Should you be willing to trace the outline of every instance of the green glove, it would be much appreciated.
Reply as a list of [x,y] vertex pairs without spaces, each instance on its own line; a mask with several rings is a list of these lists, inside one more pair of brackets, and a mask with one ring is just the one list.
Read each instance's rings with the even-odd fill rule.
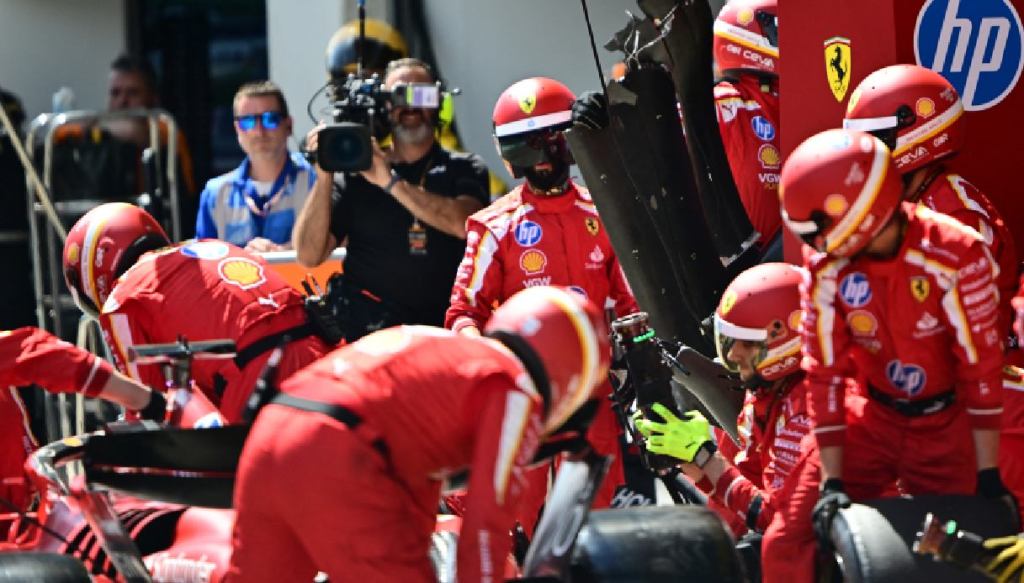
[[673,457],[688,463],[693,462],[696,455],[705,443],[711,442],[709,421],[698,411],[689,411],[683,414],[683,419],[678,418],[668,408],[656,402],[652,407],[652,411],[663,418],[665,422],[661,423],[635,415],[634,420],[637,429],[645,439],[645,447],[649,452]]
[[1015,583],[1024,580],[1024,538],[1017,535],[986,540],[983,545],[986,549],[998,551],[998,555],[985,567],[985,572],[991,576],[999,583]]

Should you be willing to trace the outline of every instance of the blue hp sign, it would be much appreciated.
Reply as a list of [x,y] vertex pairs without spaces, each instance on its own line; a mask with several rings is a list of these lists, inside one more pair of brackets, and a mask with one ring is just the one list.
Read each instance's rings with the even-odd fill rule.
[[1022,51],[1024,32],[1019,16],[1009,0],[927,0],[918,15],[915,33],[915,52],[917,63],[938,72],[948,79],[960,94],[966,110],[983,110],[995,105],[1008,95],[1018,82],[1024,62]]

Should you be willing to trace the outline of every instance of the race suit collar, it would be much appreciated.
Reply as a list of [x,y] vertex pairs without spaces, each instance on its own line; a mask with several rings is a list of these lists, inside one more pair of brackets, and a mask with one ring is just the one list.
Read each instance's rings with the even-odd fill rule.
[[563,194],[554,196],[537,195],[525,182],[520,186],[521,190],[521,195],[524,202],[531,205],[538,212],[543,214],[564,212],[572,208],[579,196],[578,188],[571,179],[567,181],[567,186]]

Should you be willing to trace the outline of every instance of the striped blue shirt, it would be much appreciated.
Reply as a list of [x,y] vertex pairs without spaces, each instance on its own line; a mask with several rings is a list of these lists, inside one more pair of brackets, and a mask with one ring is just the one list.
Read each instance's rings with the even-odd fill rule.
[[295,220],[311,190],[316,178],[315,171],[299,153],[291,153],[279,175],[266,195],[261,195],[250,177],[250,163],[247,157],[235,170],[209,180],[201,194],[196,225],[196,238],[217,238],[242,247],[255,237],[262,237],[280,244],[289,242]]

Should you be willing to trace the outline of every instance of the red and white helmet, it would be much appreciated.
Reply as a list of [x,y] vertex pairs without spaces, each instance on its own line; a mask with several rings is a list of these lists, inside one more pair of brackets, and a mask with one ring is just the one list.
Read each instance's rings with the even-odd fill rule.
[[715,340],[719,358],[731,370],[738,371],[738,367],[728,359],[729,351],[736,340],[760,342],[762,346],[761,354],[754,367],[764,381],[774,381],[799,371],[801,343],[799,329],[802,315],[799,288],[806,275],[805,269],[786,263],[765,263],[750,268],[739,274],[726,288],[715,314]]
[[67,285],[78,307],[86,314],[96,317],[110,293],[117,278],[135,263],[143,253],[169,245],[170,241],[163,229],[155,219],[141,208],[125,203],[107,203],[94,208],[77,221],[68,234],[63,251],[63,271]]
[[721,71],[738,70],[753,70],[778,76],[779,66],[778,34],[777,17],[778,13],[777,0],[732,0],[723,7],[714,24],[713,35],[713,48],[715,61]]
[[495,105],[492,116],[494,135],[499,141],[505,138],[544,129],[559,130],[568,128],[571,124],[571,108],[576,96],[562,83],[553,79],[542,77],[535,77],[522,80],[510,86],[499,97]]
[[539,286],[517,292],[495,310],[482,332],[500,341],[515,352],[539,385],[543,385],[543,377],[547,380],[545,431],[550,432],[559,427],[590,397],[593,390],[606,380],[610,359],[610,348],[607,327],[602,313],[593,303],[581,295],[566,288]]
[[845,129],[834,129],[822,132],[807,139],[792,152],[782,168],[780,179],[780,194],[783,221],[791,231],[816,250],[840,257],[852,256],[865,247],[884,227],[899,204],[902,194],[902,182],[893,167],[890,151],[881,140],[867,133]]
[[878,137],[890,148],[898,171],[904,174],[935,161],[955,154],[962,148],[965,140],[964,107],[954,87],[941,74],[917,65],[901,64],[882,68],[868,75],[855,89],[850,98],[843,127],[869,132]]
[[571,126],[571,111],[575,96],[564,84],[550,78],[536,77],[520,81],[507,88],[499,97],[495,105],[492,117],[494,135],[499,153],[508,166],[511,174],[517,178],[525,176],[530,179],[529,169],[543,162],[552,162],[567,177],[568,167],[573,161],[561,131]]

